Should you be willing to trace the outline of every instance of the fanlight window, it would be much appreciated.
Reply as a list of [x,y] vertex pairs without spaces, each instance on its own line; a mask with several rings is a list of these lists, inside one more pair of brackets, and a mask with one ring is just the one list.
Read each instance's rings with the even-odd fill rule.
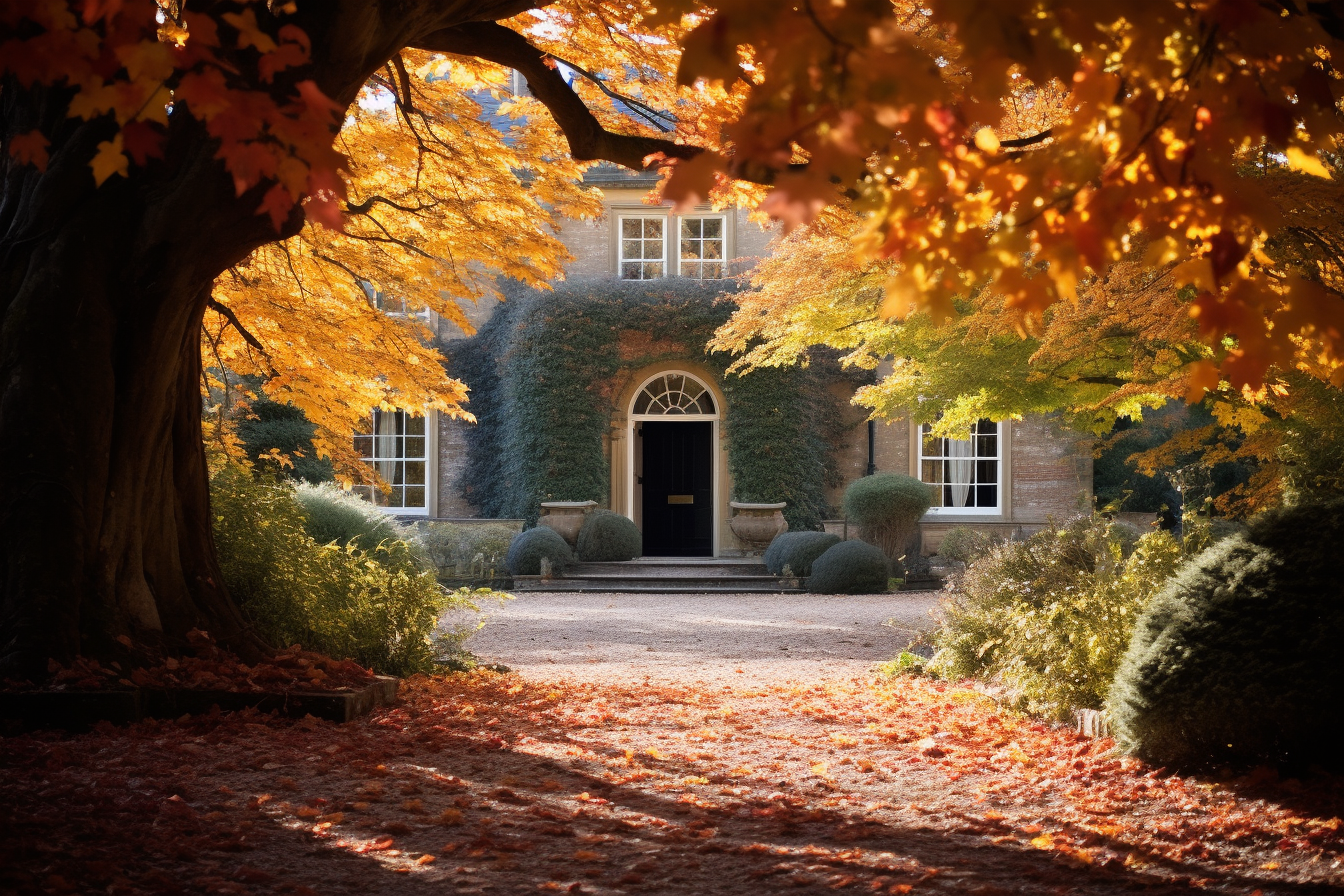
[[706,387],[694,378],[684,374],[670,373],[655,378],[646,385],[634,403],[633,413],[639,415],[712,415],[716,413],[712,395]]

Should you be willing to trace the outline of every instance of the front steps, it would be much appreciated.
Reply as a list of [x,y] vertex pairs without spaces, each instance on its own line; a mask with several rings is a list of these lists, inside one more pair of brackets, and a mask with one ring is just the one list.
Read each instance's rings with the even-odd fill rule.
[[513,590],[519,592],[703,593],[797,593],[803,591],[798,579],[787,579],[769,574],[758,558],[662,558],[650,557],[624,562],[579,563],[563,574],[545,578],[538,576],[513,576]]

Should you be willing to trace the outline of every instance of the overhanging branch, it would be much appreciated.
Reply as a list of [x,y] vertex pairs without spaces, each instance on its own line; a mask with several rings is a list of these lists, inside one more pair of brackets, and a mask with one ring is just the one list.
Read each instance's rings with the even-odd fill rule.
[[557,70],[547,65],[544,53],[532,45],[520,34],[494,22],[478,22],[437,31],[416,40],[413,46],[426,50],[482,59],[515,69],[525,77],[533,97],[547,107],[567,139],[572,157],[580,161],[606,160],[636,170],[645,170],[647,157],[660,154],[668,158],[690,159],[702,153],[702,148],[653,137],[617,134],[605,129]]

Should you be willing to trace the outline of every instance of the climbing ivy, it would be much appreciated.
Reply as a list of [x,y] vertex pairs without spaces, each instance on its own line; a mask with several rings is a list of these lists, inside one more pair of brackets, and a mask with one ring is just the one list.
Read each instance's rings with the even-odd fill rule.
[[603,453],[603,438],[610,428],[613,383],[623,374],[661,361],[694,358],[712,370],[727,399],[724,428],[736,501],[788,501],[786,515],[793,529],[817,529],[828,511],[823,488],[838,476],[831,458],[838,443],[851,434],[843,425],[838,400],[826,387],[839,376],[837,364],[823,360],[810,366],[760,370],[743,376],[723,374],[731,357],[705,352],[705,342],[734,309],[724,285],[684,280],[631,282],[607,281],[562,282],[553,291],[507,288],[507,300],[474,337],[447,345],[451,372],[472,387],[470,407],[479,421],[466,434],[467,458],[457,486],[483,517],[536,519],[542,500],[609,501],[610,465]]

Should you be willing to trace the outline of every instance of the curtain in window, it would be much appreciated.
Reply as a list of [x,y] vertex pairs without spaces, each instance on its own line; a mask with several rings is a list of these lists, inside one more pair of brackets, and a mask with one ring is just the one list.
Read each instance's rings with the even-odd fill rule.
[[952,499],[952,507],[966,507],[974,472],[974,443],[972,439],[946,439],[948,478]]
[[375,467],[379,476],[386,482],[395,484],[399,454],[396,442],[398,417],[397,413],[382,412],[376,415],[375,450]]

